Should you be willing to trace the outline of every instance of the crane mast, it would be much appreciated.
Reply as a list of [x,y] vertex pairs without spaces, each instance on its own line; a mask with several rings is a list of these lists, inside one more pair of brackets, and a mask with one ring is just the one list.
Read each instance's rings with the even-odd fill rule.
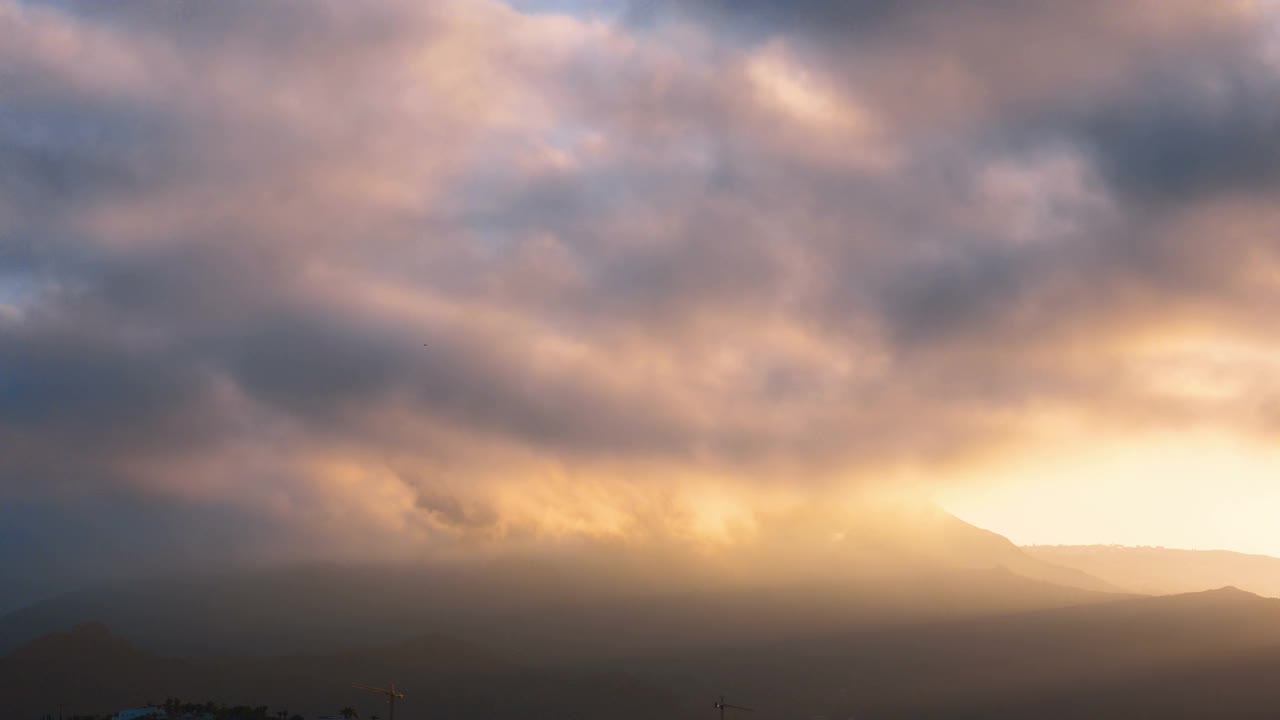
[[395,720],[395,708],[397,699],[401,699],[405,697],[403,693],[399,692],[396,688],[393,681],[388,688],[380,688],[356,684],[353,684],[352,687],[374,693],[383,695],[387,697],[389,706],[389,720]]
[[725,703],[725,698],[722,694],[719,699],[714,705],[715,708],[719,710],[719,714],[720,720],[725,720],[725,713],[726,709],[748,712],[753,712],[755,711],[751,708],[729,704]]

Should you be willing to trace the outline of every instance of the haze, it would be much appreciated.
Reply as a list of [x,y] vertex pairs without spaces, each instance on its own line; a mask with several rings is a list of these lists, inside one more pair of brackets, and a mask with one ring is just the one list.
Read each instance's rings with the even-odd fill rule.
[[[560,661],[672,651],[684,661],[750,627],[761,642],[1219,588],[1278,594],[1266,560],[1212,564],[1016,547],[1122,545],[1280,555],[1280,339],[1280,7],[1268,0],[972,0],[463,0],[344,2],[0,0],[0,614],[0,652],[84,621],[102,622],[152,653],[189,654],[217,639],[193,625],[223,623],[226,655],[328,651],[360,641],[392,643],[428,631],[527,658],[554,648],[574,605],[596,605],[601,628],[654,612],[615,646],[565,645]],[[188,615],[194,599],[262,582],[289,597],[349,583],[348,572],[390,588],[385,608],[358,621],[341,602],[257,648],[246,638],[289,614],[247,590],[228,591],[228,616]],[[700,615],[673,599],[725,592],[742,604],[695,644]],[[129,616],[139,599],[122,591],[164,579],[190,584],[186,600]],[[825,610],[805,609],[800,588],[836,587]],[[458,581],[448,603],[423,589]],[[342,632],[299,642],[326,622]]]

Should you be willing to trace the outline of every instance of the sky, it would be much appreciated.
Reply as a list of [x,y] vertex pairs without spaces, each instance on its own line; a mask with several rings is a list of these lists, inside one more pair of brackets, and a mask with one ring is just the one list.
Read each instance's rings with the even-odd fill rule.
[[0,0],[0,585],[50,588],[122,567],[150,570],[318,559],[413,559],[599,538],[729,544],[758,530],[762,513],[845,506],[872,492],[924,494],[966,519],[1025,543],[1123,543],[1280,552],[1280,312],[1280,7],[1264,0],[787,0],[541,0],[120,2]]

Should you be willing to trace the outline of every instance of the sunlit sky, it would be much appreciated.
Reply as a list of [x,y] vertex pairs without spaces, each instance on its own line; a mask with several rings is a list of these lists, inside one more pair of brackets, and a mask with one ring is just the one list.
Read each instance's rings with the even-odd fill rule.
[[1102,437],[1089,445],[1032,458],[1019,458],[940,494],[938,500],[943,506],[972,523],[998,531],[1020,544],[1098,544],[1153,545],[1198,549],[1228,549],[1276,555],[1280,547],[1271,519],[1280,516],[1279,448],[1216,433],[1178,433],[1110,442]]
[[66,583],[110,567],[153,568],[319,559],[414,558],[577,537],[723,541],[761,512],[883,491],[924,493],[965,519],[1024,543],[1120,543],[1280,552],[1280,340],[1280,12],[1272,2],[1177,0],[970,2],[947,0],[610,0],[411,0],[181,3],[0,0],[0,584],[47,576]]

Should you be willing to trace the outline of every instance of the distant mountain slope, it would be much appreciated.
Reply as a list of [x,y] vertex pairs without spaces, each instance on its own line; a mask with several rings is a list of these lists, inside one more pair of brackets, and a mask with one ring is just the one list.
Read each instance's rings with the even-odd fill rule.
[[1280,648],[1266,648],[1224,658],[1219,657],[1188,661],[1146,672],[1127,675],[1085,687],[1063,687],[1055,691],[1001,699],[973,708],[967,712],[949,714],[950,718],[1040,718],[1046,720],[1127,718],[1195,719],[1274,718],[1280,703],[1280,684],[1274,681],[1280,674]]
[[127,641],[112,635],[105,626],[97,623],[81,623],[70,631],[51,634],[26,644],[0,660],[0,716],[17,719],[43,717],[46,712],[56,715],[60,703],[68,714],[95,714],[137,706],[151,700],[162,700],[164,688],[176,687],[173,678],[182,674],[180,663],[166,663],[139,650]]
[[22,719],[53,711],[60,701],[68,712],[100,712],[172,696],[266,705],[310,715],[353,705],[365,716],[384,712],[376,699],[349,688],[349,682],[395,682],[407,692],[400,717],[502,718],[595,718],[695,720],[709,716],[711,699],[722,694],[756,709],[753,720],[824,716],[830,718],[1209,718],[1222,719],[1275,717],[1280,697],[1280,602],[1228,588],[1212,591],[935,623],[870,632],[837,634],[614,662],[540,668],[508,659],[461,640],[436,636],[339,652],[278,657],[175,659],[145,653],[94,624],[37,640],[0,659],[0,717]]
[[362,717],[386,713],[381,700],[351,687],[352,682],[379,684],[394,680],[407,694],[397,707],[401,717],[506,718],[593,718],[605,715],[626,719],[656,717],[677,704],[668,695],[622,672],[541,671],[523,667],[453,639],[433,635],[391,645],[324,655],[265,658],[173,659],[141,652],[99,624],[81,624],[70,632],[43,637],[0,659],[0,717],[19,720],[62,711],[66,714],[103,714],[172,697],[229,704],[267,705],[312,717],[351,706],[361,710]]
[[1115,587],[1084,574],[1030,557],[1002,536],[977,528],[929,505],[890,505],[835,526],[814,528],[804,522],[771,528],[751,545],[713,554],[649,553],[646,548],[596,547],[568,555],[447,567],[402,568],[325,566],[168,578],[103,586],[63,595],[0,617],[0,653],[38,636],[88,619],[101,620],[149,650],[172,655],[314,653],[362,643],[389,642],[413,633],[447,632],[471,638],[518,657],[546,657],[548,646],[565,659],[613,656],[852,629],[1112,600]]
[[[391,642],[396,636],[441,632],[481,642],[515,658],[568,661],[721,646],[735,642],[776,640],[798,635],[890,626],[931,620],[1111,601],[1120,596],[1058,586],[1022,577],[1002,568],[868,574],[859,581],[645,595],[547,599],[487,580],[467,583],[455,578],[424,575],[412,578],[389,572],[378,578],[366,570],[333,569],[303,573],[129,585],[61,597],[0,619],[0,636],[19,644],[36,634],[91,618],[101,620],[150,650],[171,655],[261,655],[329,652],[348,645]],[[353,577],[376,581],[358,583],[359,592],[346,592]]]
[[916,539],[911,546],[920,556],[933,557],[945,564],[967,567],[1004,567],[1017,574],[1032,579],[1063,586],[1110,593],[1131,592],[1124,584],[1099,578],[1086,571],[1026,552],[1002,535],[970,524],[934,506],[924,506],[914,511],[917,516],[926,515],[926,521],[914,523]]
[[1280,597],[1280,558],[1223,551],[1180,550],[1157,547],[1093,546],[1030,546],[1022,548],[1025,554],[1038,560],[1076,569],[1140,593],[1151,594],[1167,594],[1193,592],[1230,585],[1268,597]]
[[[1280,602],[1228,588],[1199,594],[1159,597],[917,626],[877,632],[821,637],[657,661],[647,667],[627,666],[644,677],[658,677],[688,697],[727,691],[758,710],[753,718],[825,716],[835,718],[990,718],[1275,717],[1280,693],[1274,678],[1259,669],[1280,667]],[[1160,678],[1190,683],[1201,695],[1180,694],[1198,713],[1181,712],[1160,688]],[[1218,694],[1229,689],[1247,700],[1234,701]],[[1225,673],[1224,667],[1237,667],[1240,674]]]

